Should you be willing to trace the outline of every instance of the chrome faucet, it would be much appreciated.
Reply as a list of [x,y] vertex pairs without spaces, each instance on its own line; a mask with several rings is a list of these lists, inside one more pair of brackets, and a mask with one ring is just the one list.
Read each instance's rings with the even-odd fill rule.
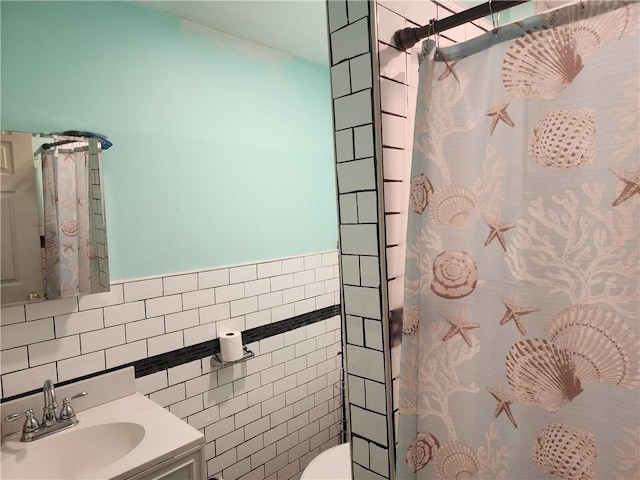
[[41,423],[34,418],[33,410],[29,409],[24,413],[18,413],[10,415],[4,418],[4,421],[11,422],[25,416],[25,422],[23,426],[21,441],[28,442],[77,425],[79,422],[70,403],[71,400],[77,398],[87,395],[87,392],[81,392],[71,397],[65,397],[59,415],[57,411],[58,405],[56,399],[54,384],[51,380],[46,380],[43,387],[44,401],[43,414]]
[[54,385],[51,380],[45,380],[43,388],[44,398],[44,402],[42,424],[45,427],[50,427],[57,423],[57,413],[56,411],[58,407],[56,400]]

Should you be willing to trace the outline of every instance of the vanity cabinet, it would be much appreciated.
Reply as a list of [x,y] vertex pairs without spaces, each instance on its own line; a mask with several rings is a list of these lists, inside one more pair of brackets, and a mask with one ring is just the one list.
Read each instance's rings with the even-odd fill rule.
[[158,464],[138,474],[128,478],[127,480],[201,480],[206,478],[206,470],[204,462],[204,446],[199,446],[190,450]]

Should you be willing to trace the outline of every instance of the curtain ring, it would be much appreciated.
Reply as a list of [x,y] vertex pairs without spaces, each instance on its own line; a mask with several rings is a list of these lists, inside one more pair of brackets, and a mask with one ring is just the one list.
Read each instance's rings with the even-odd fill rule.
[[438,50],[439,48],[439,34],[435,29],[435,24],[436,20],[437,19],[433,18],[430,21],[430,30],[431,34],[435,37],[436,47]]
[[495,17],[492,7],[492,1],[494,0],[489,0],[488,5],[492,21],[493,29],[493,33],[496,34],[497,34],[497,29]]
[[585,8],[584,2],[583,0],[579,0],[579,4],[582,10],[586,9]]

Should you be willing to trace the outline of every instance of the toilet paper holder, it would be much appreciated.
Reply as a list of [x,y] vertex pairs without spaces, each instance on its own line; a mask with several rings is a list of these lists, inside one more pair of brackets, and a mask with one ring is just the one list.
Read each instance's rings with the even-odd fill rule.
[[240,359],[233,361],[225,361],[221,359],[220,353],[214,353],[211,358],[211,366],[215,368],[220,368],[243,362],[255,356],[254,352],[245,346],[243,346],[243,355]]

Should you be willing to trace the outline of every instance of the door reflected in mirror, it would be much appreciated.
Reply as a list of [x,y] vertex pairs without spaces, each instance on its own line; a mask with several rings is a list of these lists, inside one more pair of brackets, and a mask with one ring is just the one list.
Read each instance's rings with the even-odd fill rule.
[[109,291],[109,277],[100,140],[93,138],[51,136],[20,132],[2,131],[2,144],[0,153],[1,211],[1,302],[3,306]]

